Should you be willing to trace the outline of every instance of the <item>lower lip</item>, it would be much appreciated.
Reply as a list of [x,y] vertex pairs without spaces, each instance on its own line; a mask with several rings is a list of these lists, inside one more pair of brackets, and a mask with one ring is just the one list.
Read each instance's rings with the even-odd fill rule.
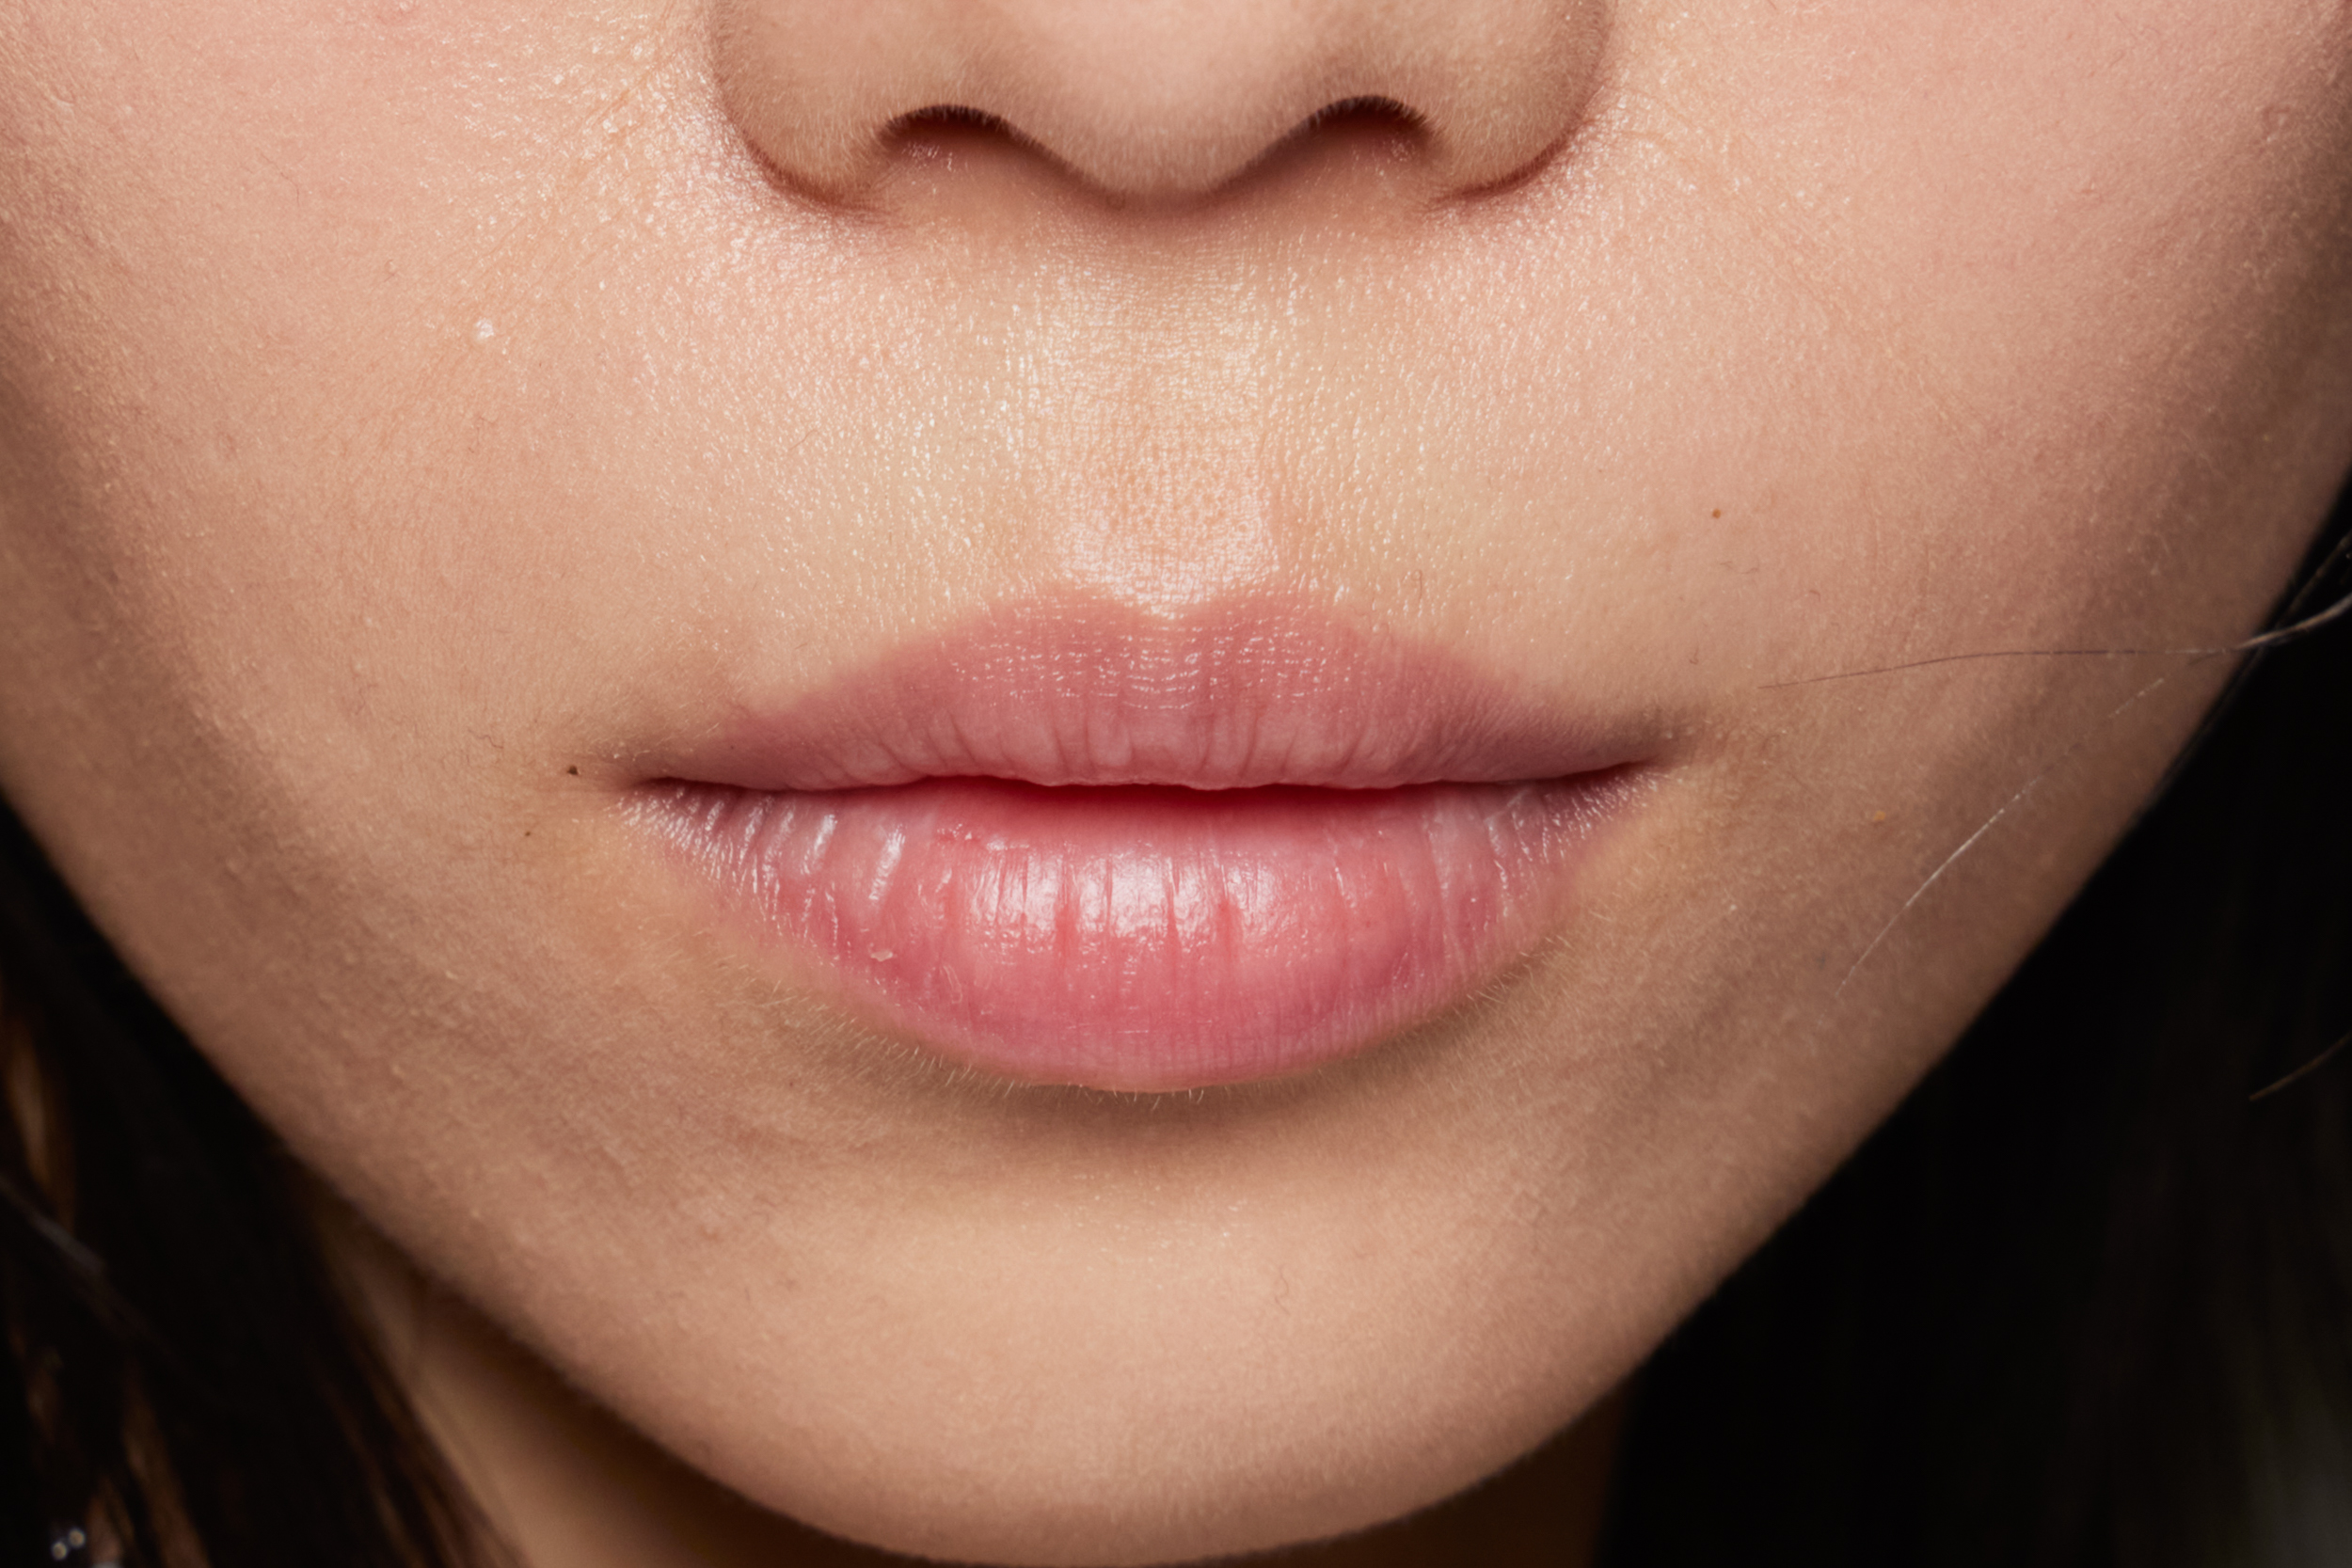
[[1051,787],[964,778],[836,792],[760,792],[716,784],[664,782],[639,796],[638,813],[761,932],[821,961],[855,1010],[951,1059],[1013,1080],[1127,1091],[1183,1090],[1296,1073],[1355,1053],[1458,1003],[1535,948],[1560,914],[1578,859],[1623,785],[1620,772],[1538,783],[1436,784],[1389,789]]

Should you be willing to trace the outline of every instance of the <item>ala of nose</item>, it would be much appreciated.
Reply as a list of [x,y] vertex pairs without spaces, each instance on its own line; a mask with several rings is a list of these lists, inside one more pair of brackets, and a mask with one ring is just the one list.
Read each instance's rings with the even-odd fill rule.
[[1567,136],[1584,107],[1602,38],[1601,0],[720,0],[714,33],[719,80],[728,111],[748,140],[787,180],[821,198],[853,198],[885,174],[909,124],[939,117],[991,126],[1099,193],[1121,199],[1180,199],[1215,194],[1338,109],[1372,103],[1413,128],[1411,155],[1435,191],[1460,192],[1496,184],[1531,166]]

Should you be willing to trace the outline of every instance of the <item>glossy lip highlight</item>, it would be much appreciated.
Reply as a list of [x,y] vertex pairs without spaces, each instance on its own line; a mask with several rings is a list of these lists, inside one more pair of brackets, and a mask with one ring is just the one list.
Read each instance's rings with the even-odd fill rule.
[[1127,1090],[1192,1088],[1297,1072],[1360,1051],[1457,1002],[1538,944],[1559,916],[1576,860],[1623,794],[1633,754],[1610,748],[1443,650],[1276,603],[1225,604],[1173,617],[1092,601],[1020,607],[894,655],[765,717],[752,713],[660,759],[631,813],[760,933],[818,961],[851,1008],[955,1061],[1016,1080]]

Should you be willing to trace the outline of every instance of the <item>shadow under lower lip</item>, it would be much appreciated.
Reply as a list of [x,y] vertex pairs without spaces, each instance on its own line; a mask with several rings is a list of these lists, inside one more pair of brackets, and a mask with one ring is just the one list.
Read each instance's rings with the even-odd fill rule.
[[964,778],[832,793],[767,793],[685,782],[653,786],[641,801],[645,816],[761,930],[825,961],[853,1005],[953,1059],[1018,1080],[1129,1090],[1184,1089],[1292,1073],[1358,1051],[1454,1001],[1539,940],[1608,795],[1606,775],[1540,783],[1426,785],[1387,790],[1055,788]]

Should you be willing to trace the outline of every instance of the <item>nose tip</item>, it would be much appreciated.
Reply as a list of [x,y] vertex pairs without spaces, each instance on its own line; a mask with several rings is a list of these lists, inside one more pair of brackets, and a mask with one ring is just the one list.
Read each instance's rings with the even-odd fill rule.
[[940,116],[997,127],[1102,193],[1131,199],[1184,198],[1215,193],[1337,109],[1374,104],[1415,128],[1414,154],[1439,191],[1472,189],[1502,182],[1538,160],[1572,130],[1589,91],[1603,30],[1602,0],[720,0],[716,63],[727,109],[748,140],[788,180],[822,196],[851,197],[887,170],[903,127]]

